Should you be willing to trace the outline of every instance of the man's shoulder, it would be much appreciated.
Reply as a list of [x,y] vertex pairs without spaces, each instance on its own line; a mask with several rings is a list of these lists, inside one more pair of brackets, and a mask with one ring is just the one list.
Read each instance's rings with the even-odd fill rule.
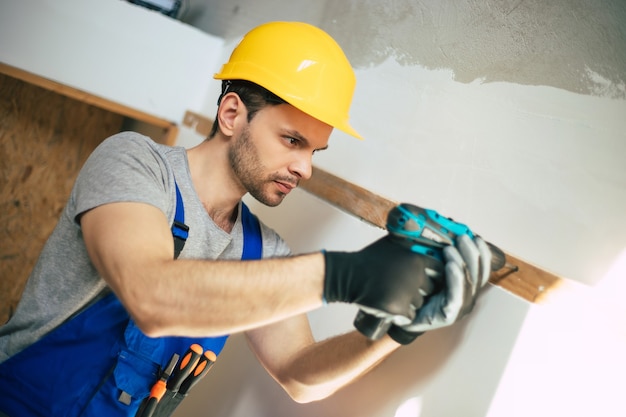
[[168,214],[174,198],[172,165],[161,146],[145,136],[134,132],[121,132],[104,140],[89,157],[81,170],[75,183],[70,201],[74,216],[103,204],[123,201],[148,203],[161,209]]
[[98,147],[98,149],[107,150],[118,152],[120,151],[131,152],[135,150],[148,150],[161,153],[165,149],[169,148],[168,146],[159,144],[155,142],[149,137],[137,132],[129,131],[123,131],[106,138]]
[[141,167],[141,171],[145,170],[152,171],[155,173],[160,172],[165,175],[170,171],[170,154],[177,151],[177,148],[155,142],[150,138],[137,132],[125,131],[111,136],[102,141],[89,157],[86,166],[88,170],[91,168],[109,168],[117,170],[135,172],[137,167]]

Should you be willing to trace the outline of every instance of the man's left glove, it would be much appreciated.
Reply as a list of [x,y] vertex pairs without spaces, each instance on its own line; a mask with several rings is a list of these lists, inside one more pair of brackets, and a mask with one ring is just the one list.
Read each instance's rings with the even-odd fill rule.
[[421,308],[416,312],[416,316],[411,323],[405,326],[392,325],[388,333],[392,339],[401,344],[408,344],[420,335],[427,331],[452,325],[472,310],[480,289],[488,282],[491,262],[491,252],[485,241],[481,237],[476,237],[472,240],[468,235],[461,235],[456,238],[455,246],[449,245],[443,249],[445,264],[445,272],[444,287],[438,292],[428,297]]
[[423,294],[429,294],[429,282],[426,276],[424,258],[423,254],[415,253],[399,244],[388,234],[357,252],[324,252],[325,262],[325,276],[323,297],[328,302],[338,302],[355,303],[378,317],[386,317],[399,324],[410,323],[415,316],[415,310],[423,305]]

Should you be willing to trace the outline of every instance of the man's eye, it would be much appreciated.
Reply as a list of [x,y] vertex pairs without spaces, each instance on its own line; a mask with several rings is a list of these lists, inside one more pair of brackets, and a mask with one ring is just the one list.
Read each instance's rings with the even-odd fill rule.
[[291,145],[295,146],[299,144],[300,141],[298,139],[291,137],[285,137],[286,141]]

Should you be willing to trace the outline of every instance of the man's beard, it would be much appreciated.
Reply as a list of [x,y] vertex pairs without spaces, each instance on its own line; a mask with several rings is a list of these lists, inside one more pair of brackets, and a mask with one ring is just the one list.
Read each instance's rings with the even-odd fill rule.
[[248,193],[250,193],[255,199],[264,204],[271,207],[279,205],[285,197],[285,194],[277,193],[270,193],[265,190],[265,186],[272,183],[276,180],[280,180],[294,184],[297,180],[292,177],[288,178],[282,178],[275,174],[265,178],[261,176],[266,170],[260,159],[257,147],[250,139],[249,127],[247,125],[239,137],[233,143],[228,152],[229,163],[235,174]]

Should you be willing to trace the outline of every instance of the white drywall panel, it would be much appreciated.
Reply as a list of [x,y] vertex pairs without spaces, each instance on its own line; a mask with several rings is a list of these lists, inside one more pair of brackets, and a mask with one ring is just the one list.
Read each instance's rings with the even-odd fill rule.
[[185,110],[199,110],[207,94],[207,88],[218,65],[217,58],[222,49],[223,40],[158,13],[118,0],[32,0],[24,1],[0,0],[0,62],[132,108],[178,123],[182,122]]
[[[542,304],[531,304],[491,285],[482,295],[476,308],[468,319],[451,328],[429,333],[416,343],[396,353],[371,374],[330,398],[315,404],[301,406],[292,403],[268,377],[256,374],[251,381],[243,383],[245,393],[227,416],[241,416],[253,409],[262,416],[368,416],[429,417],[453,415],[501,417],[535,416],[544,417],[559,415],[574,417],[593,415],[616,417],[626,414],[626,405],[619,395],[626,381],[626,307],[621,299],[626,290],[626,249],[607,265],[607,271],[593,287],[571,281],[551,294]],[[366,225],[303,192],[295,192],[278,208],[268,208],[249,201],[251,208],[283,235],[299,252],[321,248],[355,250],[381,235],[381,231]],[[316,337],[324,338],[349,329],[356,310],[351,306],[332,306],[309,314]]]
[[[358,82],[352,124],[367,138],[363,143],[335,132],[329,151],[316,155],[315,164],[388,197],[431,207],[465,222],[486,237],[516,255],[578,281],[603,285],[602,277],[624,247],[626,203],[624,171],[626,106],[619,94],[624,88],[594,71],[585,72],[585,84],[604,86],[612,95],[584,95],[543,85],[531,77],[524,86],[513,82],[485,83],[479,78],[464,84],[455,79],[456,74],[442,65],[428,69],[390,53],[378,63],[364,62],[357,71]],[[234,336],[213,370],[176,415],[241,416],[391,416],[406,401],[414,407],[412,417],[451,415],[500,417],[513,415],[516,406],[527,415],[590,415],[595,401],[604,401],[602,410],[621,410],[616,402],[624,373],[618,355],[624,345],[617,313],[602,308],[606,293],[593,302],[580,295],[578,304],[552,309],[536,308],[496,287],[488,290],[472,316],[458,326],[424,335],[417,343],[401,350],[374,372],[326,401],[304,406],[293,404],[252,358],[240,336]],[[169,67],[171,60],[189,70],[211,68],[196,79],[206,80],[208,90],[217,90],[209,78],[223,60],[198,65],[196,60],[209,58],[167,37],[159,39],[154,27],[166,18],[119,1],[0,1],[0,60],[49,78],[116,101],[112,96],[134,93],[145,101],[128,105],[165,118],[159,107],[164,101],[185,96],[184,109],[212,109],[205,114],[213,115],[215,93],[205,94],[203,82],[191,82],[192,88]],[[355,249],[381,233],[301,193],[295,192],[282,207],[266,212],[254,206],[263,219],[280,230],[297,251],[316,249]],[[316,337],[324,337],[350,328],[354,308],[333,306],[310,314]],[[407,31],[415,26],[404,12],[397,15],[398,22],[373,25],[369,19],[362,27],[374,28],[379,45],[392,51],[394,28],[403,28],[399,40],[413,39]],[[389,16],[377,5],[389,6],[392,2],[334,2],[335,7],[353,7],[346,15],[357,21],[367,15]],[[449,27],[453,16],[462,16],[449,1],[438,10],[419,15],[434,18],[433,30]],[[149,53],[126,53],[111,60],[111,43],[102,44],[88,34],[98,30],[119,45]],[[331,18],[360,48],[368,45],[355,26],[342,24],[340,13]],[[166,72],[168,81],[183,84],[160,96],[161,77],[154,77],[155,67]],[[498,44],[496,35],[487,43],[473,45],[471,52]],[[504,12],[522,11],[533,17],[532,7],[522,4]],[[452,56],[450,48],[462,33],[441,50],[441,57]],[[118,82],[134,72],[137,85]],[[572,394],[581,399],[581,407],[566,403]],[[580,343],[586,334],[601,345]],[[548,65],[545,69],[556,80],[559,72]],[[271,20],[271,11],[254,19]],[[126,17],[135,12],[144,22]],[[171,59],[171,52],[183,54],[181,59]],[[520,39],[532,40],[532,29]],[[438,54],[436,35],[431,52]],[[458,2],[478,8],[478,2]],[[166,25],[185,27],[168,19]],[[181,109],[171,112],[182,120]],[[598,395],[601,389],[613,398]],[[516,75],[515,67],[505,73]],[[540,356],[548,351],[550,360]],[[85,86],[76,85],[84,77]]]
[[[420,343],[401,350],[371,374],[325,401],[303,406],[294,405],[253,360],[239,336],[231,342],[236,355],[221,358],[224,372],[206,389],[215,390],[238,365],[246,367],[208,402],[198,398],[196,405],[217,404],[214,416],[393,416],[403,403],[410,417],[447,416],[553,416],[622,415],[619,393],[626,372],[618,352],[625,351],[623,309],[605,306],[609,292],[595,292],[606,283],[606,273],[626,246],[626,103],[619,71],[623,56],[611,41],[615,28],[601,20],[602,8],[584,0],[565,15],[552,5],[544,9],[541,3],[448,2],[426,5],[414,2],[349,1],[332,4],[323,26],[337,37],[358,67],[352,123],[366,138],[361,142],[335,131],[328,151],[316,154],[314,164],[387,197],[434,208],[467,224],[505,250],[559,274],[596,287],[577,286],[577,302],[554,302],[545,307],[531,305],[496,287],[487,292],[469,320],[459,326],[425,335]],[[356,249],[380,233],[303,194],[293,193],[280,208],[266,209],[252,205],[254,210],[277,228],[297,251],[320,247]],[[317,338],[349,329],[355,309],[344,306],[332,306],[309,314]],[[536,30],[533,24],[547,20],[560,28],[553,36]],[[591,15],[582,32],[568,20]],[[213,96],[206,101],[205,113],[214,114]],[[626,271],[619,268],[615,274],[623,281]],[[596,38],[593,27],[607,27]],[[575,27],[576,43],[567,35]],[[623,288],[613,288],[613,294],[624,294]],[[272,20],[271,12],[257,20]]]
[[[524,86],[507,83],[457,83],[450,71],[405,67],[390,59],[378,66],[357,71],[358,85],[352,113],[354,125],[367,137],[362,143],[339,132],[333,134],[329,150],[315,155],[315,164],[390,198],[431,207],[471,225],[477,231],[510,252],[582,282],[602,284],[605,274],[624,248],[626,187],[623,164],[626,105],[623,100],[581,95],[550,87]],[[580,295],[580,304],[548,308],[534,306],[496,287],[487,291],[469,320],[453,328],[427,334],[419,343],[395,354],[376,371],[327,400],[304,406],[294,404],[252,359],[238,337],[232,342],[239,356],[223,360],[224,370],[247,364],[236,385],[240,390],[225,392],[212,385],[216,398],[229,398],[215,415],[237,417],[253,413],[260,416],[392,416],[403,403],[419,408],[411,417],[451,415],[499,417],[513,415],[516,406],[528,415],[583,415],[595,401],[604,401],[604,407],[619,410],[620,403],[603,395],[620,383],[621,363],[616,353],[626,348],[623,338],[611,334],[622,325],[595,303],[584,301],[592,288],[572,282]],[[270,209],[251,202],[252,209],[284,236],[297,252],[322,248],[351,250],[359,248],[382,233],[298,190],[279,207]],[[319,339],[349,329],[356,309],[348,306],[332,306],[309,314],[315,334]],[[602,369],[585,362],[587,355],[602,356]],[[566,400],[572,391],[581,398],[579,410]],[[589,334],[589,343],[582,343],[581,325]],[[204,398],[188,407],[207,405]],[[563,369],[578,369],[578,374],[564,373]]]
[[[329,151],[316,154],[314,164],[387,197],[432,208],[467,224],[508,252],[559,275],[588,284],[595,284],[626,245],[626,169],[623,161],[626,153],[626,100],[613,98],[611,94],[587,95],[547,86],[476,80],[469,83],[458,82],[452,69],[427,69],[417,64],[399,63],[390,51],[390,58],[357,69],[357,87],[351,111],[352,125],[366,137],[362,143],[340,132],[334,132]],[[589,87],[589,68],[581,83],[594,90],[622,91],[623,85],[595,75]],[[219,84],[213,83],[201,112],[213,116]],[[237,40],[226,41],[220,62],[226,61]],[[350,26],[340,28],[334,23],[331,28],[345,33]],[[396,28],[381,36],[393,39]],[[362,28],[352,21],[356,36]],[[358,51],[371,49],[359,43]],[[373,14],[365,8],[358,13]]]
[[[419,401],[421,405],[421,417],[435,417],[447,415],[459,415],[460,409],[464,417],[482,417],[486,415],[530,305],[497,287],[489,287],[474,310],[471,320],[466,320],[454,327],[429,333],[421,337],[417,342],[398,351],[373,372],[326,400],[304,405],[294,403],[266,373],[248,350],[244,339],[240,334],[232,337],[210,374],[176,412],[176,416],[195,415],[230,417],[284,417],[288,416],[311,417],[384,417],[393,416],[398,408],[407,401]],[[278,208],[267,208],[252,200],[246,199],[252,210],[285,237],[297,253],[323,249],[329,250],[355,250],[364,246],[384,233],[332,207],[304,191],[296,190]],[[315,337],[320,339],[351,330],[356,310],[353,306],[333,304],[309,314]],[[475,382],[480,374],[480,383]]]
[[315,157],[316,164],[342,177],[390,198],[432,208],[467,224],[486,238],[512,254],[563,276],[585,283],[595,283],[605,274],[608,267],[626,245],[626,169],[624,163],[626,152],[626,101],[578,94],[549,87],[496,83],[483,84],[477,81],[469,84],[455,82],[451,70],[425,70],[418,66],[402,66],[392,58],[374,68],[357,70],[357,89],[351,113],[354,127],[366,137],[361,143],[337,131],[328,150]]
[[574,283],[555,293],[544,304],[531,306],[487,417],[559,416],[578,417],[590,416],[621,417],[626,415],[626,403],[623,398],[623,390],[626,384],[626,306],[623,302],[623,295],[626,291],[626,249],[611,266],[603,279],[593,289]]

